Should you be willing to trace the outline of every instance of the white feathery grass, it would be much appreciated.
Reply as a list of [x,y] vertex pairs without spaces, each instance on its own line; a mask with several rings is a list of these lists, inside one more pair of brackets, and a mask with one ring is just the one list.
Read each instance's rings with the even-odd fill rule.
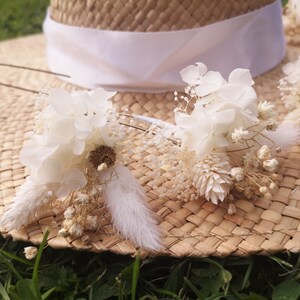
[[114,167],[112,167],[101,173],[101,180],[105,183],[103,186],[103,195],[111,214],[114,227],[118,230],[123,237],[130,240],[143,249],[154,251],[158,251],[161,247],[161,241],[159,229],[153,216],[145,201],[146,196],[141,186],[128,169],[119,164]]
[[13,198],[13,202],[9,208],[3,215],[0,219],[0,227],[3,227],[10,231],[11,230],[20,228],[23,225],[27,224],[35,217],[38,210],[42,208],[49,201],[49,197],[47,197],[47,187],[44,185],[38,185],[34,182],[29,179],[27,179],[25,183],[21,186],[14,199]]
[[293,145],[300,141],[300,128],[298,127],[294,124],[290,122],[282,122],[278,127],[276,131],[269,131],[267,135],[276,145],[283,149]]

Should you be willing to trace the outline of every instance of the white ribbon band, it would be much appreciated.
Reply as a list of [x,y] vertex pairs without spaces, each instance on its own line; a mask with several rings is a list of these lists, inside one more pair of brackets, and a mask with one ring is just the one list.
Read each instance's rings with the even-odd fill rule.
[[44,23],[44,30],[47,41],[48,64],[51,71],[66,74],[71,76],[70,82],[88,88],[103,87],[109,90],[155,92],[181,90],[184,86],[179,73],[184,67],[197,62],[204,62],[210,70],[219,71],[225,77],[236,67],[250,69],[252,76],[257,76],[276,66],[284,56],[285,46],[281,17],[281,1],[277,0],[276,2],[247,14],[199,28],[187,30],[160,32],[128,32],[100,30],[65,25],[54,21],[48,15]]

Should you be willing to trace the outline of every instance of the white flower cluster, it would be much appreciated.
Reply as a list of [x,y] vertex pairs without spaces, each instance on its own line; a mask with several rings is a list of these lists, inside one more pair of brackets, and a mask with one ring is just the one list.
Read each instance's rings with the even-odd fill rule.
[[176,132],[176,137],[180,138],[182,142],[182,147],[195,152],[199,160],[210,154],[213,150],[227,147],[233,142],[242,141],[248,134],[247,128],[257,125],[259,122],[258,116],[257,97],[256,93],[252,86],[254,83],[248,69],[236,69],[229,75],[228,82],[223,78],[219,72],[207,71],[207,67],[203,63],[199,63],[195,66],[190,66],[184,69],[181,73],[182,79],[189,84],[189,95],[197,100],[191,115],[180,109],[175,109],[175,119],[177,126],[181,129]]
[[54,89],[49,92],[49,103],[43,112],[41,112],[38,118],[38,128],[37,133],[32,134],[30,140],[25,143],[20,153],[20,161],[31,170],[29,179],[39,185],[46,185],[53,193],[56,197],[61,198],[68,196],[71,191],[77,190],[85,186],[87,182],[84,172],[87,165],[88,154],[98,146],[104,144],[111,144],[114,139],[109,136],[107,127],[109,112],[112,106],[109,100],[115,93],[107,92],[102,89],[98,89],[92,92],[82,91],[69,93],[62,89]]
[[298,25],[300,25],[300,1],[298,0],[289,0],[288,5],[289,10],[290,18],[294,19],[294,22]]
[[[231,72],[227,81],[217,72],[208,71],[206,66],[201,62],[190,66],[181,71],[182,79],[190,85],[185,89],[186,95],[179,97],[175,93],[175,101],[179,104],[175,111],[175,120],[177,127],[173,135],[180,140],[180,146],[183,151],[189,153],[194,162],[195,166],[185,173],[190,173],[191,178],[197,178],[197,184],[193,184],[199,196],[203,195],[209,200],[216,204],[220,201],[224,201],[231,191],[237,187],[239,191],[252,196],[256,192],[263,195],[269,194],[269,190],[261,192],[259,188],[266,185],[262,181],[274,185],[272,179],[263,173],[274,173],[278,166],[277,160],[271,157],[271,151],[265,142],[274,146],[274,142],[268,136],[268,131],[276,131],[277,123],[274,118],[275,114],[271,103],[266,101],[257,103],[257,95],[252,86],[254,82],[248,69],[236,69]],[[243,157],[248,155],[256,165],[254,169]],[[194,101],[194,107],[191,112],[190,106],[191,101]]]
[[289,0],[287,5],[284,8],[283,13],[284,11],[283,18],[283,23],[285,31],[285,35],[287,44],[295,45],[299,45],[300,39],[299,35],[300,31],[300,1],[298,0]]
[[[290,120],[296,119],[295,121],[299,123],[300,109],[300,56],[296,61],[287,63],[282,69],[285,75],[286,76],[279,81],[279,87],[281,94],[281,96],[285,104],[288,109],[293,110],[285,119]],[[291,113],[292,115],[297,117],[290,117]]]

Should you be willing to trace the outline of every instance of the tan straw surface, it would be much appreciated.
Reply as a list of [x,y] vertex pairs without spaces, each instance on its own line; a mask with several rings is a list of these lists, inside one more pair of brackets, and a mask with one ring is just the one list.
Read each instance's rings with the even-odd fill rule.
[[225,0],[218,0],[216,6],[216,1],[208,0],[171,0],[169,1],[161,0],[65,0],[51,0],[51,16],[55,21],[70,25],[102,29],[126,31],[161,31],[187,29],[203,26],[252,11],[275,1],[273,0],[255,0],[247,1]]
[[[180,203],[171,197],[159,197],[169,187],[169,173],[161,169],[161,176],[157,177],[149,164],[143,160],[149,153],[145,152],[131,157],[132,161],[129,166],[146,190],[149,204],[156,215],[160,228],[163,233],[165,250],[158,254],[177,256],[205,256],[210,255],[223,256],[230,255],[271,254],[275,252],[288,250],[300,252],[300,147],[296,145],[287,152],[280,154],[281,167],[279,171],[280,177],[279,189],[271,200],[261,199],[250,201],[238,198],[236,202],[237,211],[236,215],[228,215],[226,208],[215,205],[202,199]],[[0,91],[1,98],[0,105],[0,214],[8,207],[16,191],[23,182],[27,173],[18,161],[18,154],[25,138],[25,134],[33,128],[35,112],[35,95],[29,92],[1,86]],[[99,232],[87,232],[91,242],[84,244],[81,239],[59,238],[57,234],[62,221],[62,213],[55,214],[51,209],[40,219],[24,228],[8,233],[12,238],[29,241],[35,244],[40,242],[47,226],[53,227],[48,241],[49,245],[56,248],[67,247],[75,249],[84,249],[97,252],[109,250],[117,253],[134,255],[136,248],[117,234],[111,226],[110,217],[103,206],[103,219]],[[46,69],[43,36],[33,36],[0,43],[0,57],[8,63]],[[150,95],[145,96],[127,93],[117,95],[113,101],[119,107],[127,105],[130,111],[159,117],[163,119],[169,119],[174,105],[173,100],[163,95],[154,97]],[[50,87],[63,86],[70,89],[70,86],[51,75],[6,67],[0,67],[1,82],[35,90],[46,90]],[[279,79],[282,75],[279,67],[266,75],[256,80],[259,97],[276,102],[277,113],[281,119],[285,113],[285,109],[279,98],[279,94],[276,88]],[[140,144],[140,133],[134,130],[129,138],[134,142],[134,148],[138,151]],[[296,58],[298,48],[290,48],[289,53],[291,59]],[[138,98],[139,102],[134,104],[133,100]],[[157,151],[149,148],[149,152]]]

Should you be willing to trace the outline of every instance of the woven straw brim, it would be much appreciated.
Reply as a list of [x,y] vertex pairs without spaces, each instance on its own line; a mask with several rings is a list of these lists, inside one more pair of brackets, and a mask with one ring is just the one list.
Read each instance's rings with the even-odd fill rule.
[[[160,196],[168,187],[168,173],[163,171],[160,177],[155,176],[155,172],[140,159],[132,157],[133,161],[129,166],[135,176],[145,188],[149,205],[156,215],[163,236],[164,250],[153,255],[190,256],[204,256],[213,255],[217,256],[263,254],[270,254],[280,251],[300,252],[300,146],[296,145],[284,153],[280,153],[279,188],[271,200],[261,199],[252,200],[238,199],[235,204],[237,208],[236,214],[229,215],[225,207],[215,205],[202,199],[182,203],[170,198]],[[0,86],[0,184],[0,215],[8,208],[17,190],[28,174],[19,161],[19,152],[25,139],[25,134],[33,129],[36,112],[34,106],[36,95],[31,92]],[[15,239],[27,241],[37,244],[41,242],[43,234],[49,225],[52,229],[47,243],[54,248],[69,248],[99,252],[108,250],[117,253],[135,255],[137,248],[117,234],[111,224],[109,215],[105,213],[105,220],[98,232],[86,232],[91,241],[87,244],[83,244],[81,239],[64,238],[57,235],[62,222],[62,213],[55,213],[50,209],[39,220],[21,229],[2,233]],[[0,43],[0,55],[5,63],[46,69],[44,36],[38,35]],[[172,93],[156,95],[123,93],[115,96],[114,103],[119,109],[127,107],[130,113],[146,115],[172,121],[174,104]],[[74,88],[52,75],[7,67],[0,67],[0,76],[2,83],[39,91],[45,91],[49,88],[56,87]],[[281,66],[255,80],[259,98],[274,101],[279,120],[286,114],[286,109],[280,98],[277,87],[278,81],[282,76]],[[288,55],[285,61],[294,60],[300,52],[298,48],[289,48]],[[130,137],[135,147],[139,147],[141,133],[133,131]],[[149,147],[149,153],[154,150]],[[143,156],[148,156],[144,151]]]

